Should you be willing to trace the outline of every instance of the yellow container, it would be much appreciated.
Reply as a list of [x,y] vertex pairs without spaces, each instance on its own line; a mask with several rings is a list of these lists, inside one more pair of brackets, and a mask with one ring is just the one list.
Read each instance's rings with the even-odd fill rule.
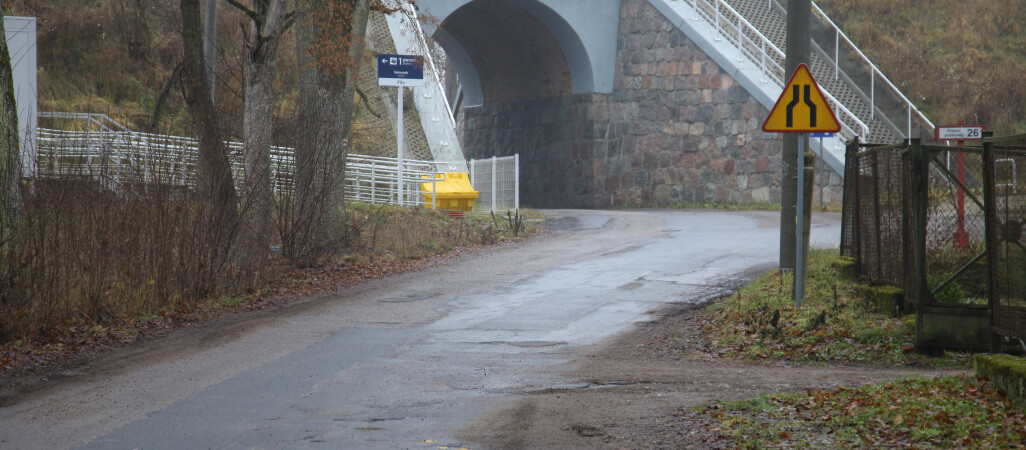
[[[469,174],[462,172],[448,172],[444,174],[436,174],[436,180],[434,184],[430,182],[421,183],[421,190],[425,203],[431,204],[434,199],[436,209],[468,212],[472,212],[475,200],[479,197],[479,192],[473,189],[469,179]],[[433,188],[437,191],[437,199],[435,199]],[[425,176],[421,178],[430,179]]]

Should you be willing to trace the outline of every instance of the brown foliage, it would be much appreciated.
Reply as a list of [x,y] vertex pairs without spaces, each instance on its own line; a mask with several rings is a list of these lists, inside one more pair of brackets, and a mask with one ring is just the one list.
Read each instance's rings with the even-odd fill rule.
[[87,176],[37,181],[26,201],[18,243],[0,264],[0,341],[24,337],[45,337],[67,320],[81,320],[91,324],[102,323],[123,316],[181,307],[214,295],[246,287],[248,282],[227,257],[233,244],[233,235],[222,235],[223,242],[210,242],[206,221],[212,212],[205,202],[197,202],[187,192],[152,184],[145,188],[122,185],[118,191],[105,190]]
[[889,0],[822,0],[821,6],[845,32],[900,89],[937,124],[953,124],[961,120],[971,124],[981,124],[1001,134],[1013,134],[1026,128],[1026,85],[1022,81],[1026,66],[1026,28],[1021,19],[1026,16],[1026,3],[1015,0],[936,0],[922,4],[918,2],[897,2]]

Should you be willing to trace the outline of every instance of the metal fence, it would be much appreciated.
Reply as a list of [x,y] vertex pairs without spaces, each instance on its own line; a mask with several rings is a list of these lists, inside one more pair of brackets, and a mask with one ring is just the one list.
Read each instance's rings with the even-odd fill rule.
[[992,330],[1005,336],[1026,340],[1026,245],[1023,227],[1026,217],[1026,135],[1009,136],[984,140],[983,157],[988,169],[985,173],[988,177],[986,198],[991,206],[988,210],[987,242],[990,267]]
[[[67,177],[82,177],[91,179],[110,189],[120,189],[131,186],[156,184],[175,187],[191,187],[195,185],[198,139],[129,131],[104,115],[92,114],[43,113],[40,118],[61,120],[67,129],[38,128],[38,176],[42,178]],[[398,159],[349,154],[346,159],[346,174],[344,190],[347,200],[378,204],[400,204],[433,207],[420,193],[420,184],[444,181],[445,174],[435,162],[404,159],[401,178]],[[287,147],[272,146],[270,156],[274,190],[277,195],[291,192],[295,168],[294,149]],[[227,146],[234,179],[238,188],[244,177],[243,147],[241,143],[227,141]]]
[[508,157],[495,157],[479,160],[469,160],[470,177],[473,188],[479,192],[479,197],[475,205],[475,211],[498,211],[519,210],[519,154]]
[[962,147],[921,145],[917,139],[884,146],[850,142],[846,154],[846,169],[841,253],[854,259],[859,276],[872,282],[902,287],[919,314],[925,309],[989,309],[993,332],[1026,340],[1026,250],[1021,226],[1026,220],[1026,179],[1018,170],[1021,164],[1026,164],[1026,135],[984,139],[982,146]]

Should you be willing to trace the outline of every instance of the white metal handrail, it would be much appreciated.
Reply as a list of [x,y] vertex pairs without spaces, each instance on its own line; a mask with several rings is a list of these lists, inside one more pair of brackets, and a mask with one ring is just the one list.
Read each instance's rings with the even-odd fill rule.
[[840,29],[816,3],[812,1],[813,9],[820,19],[833,28],[835,35],[835,52],[834,56],[835,68],[835,78],[839,73],[839,43],[841,38],[860,56],[864,63],[868,64],[871,69],[871,115],[875,115],[875,81],[877,76],[907,105],[908,111],[908,136],[911,137],[911,128],[912,112],[914,111],[923,122],[930,127],[931,131],[935,129],[934,125],[877,67]]
[[414,94],[415,104],[419,112],[422,126],[434,161],[446,163],[450,171],[466,171],[466,164],[455,128],[455,122],[429,48],[415,10],[408,0],[398,0],[399,10],[391,14],[385,16],[393,42],[398,52],[421,55],[426,60],[424,86],[411,88]]
[[[782,50],[724,0],[684,0],[703,16],[721,35],[738,48],[739,52],[750,59],[760,69],[767,79],[782,87],[786,81],[783,65],[786,55]],[[869,134],[869,126],[822,87],[821,91],[835,107],[842,117],[840,121],[842,125],[851,136],[858,135],[865,139]],[[757,36],[759,42],[752,40],[749,35]],[[860,130],[858,132],[848,123],[852,123]],[[749,46],[744,45],[746,40],[752,44]],[[760,50],[757,54],[752,48]],[[723,23],[729,24],[729,30]],[[721,11],[727,11],[726,15]],[[696,16],[693,20],[699,20]]]
[[[38,174],[43,177],[62,176],[85,176],[100,180],[105,187],[116,188],[127,183],[159,184],[181,187],[194,187],[199,142],[195,138],[126,131],[120,131],[103,124],[118,124],[102,115],[63,113],[44,113],[50,118],[86,120],[88,125],[101,125],[101,132],[39,128]],[[435,204],[420,193],[420,184],[431,183],[433,193],[437,182],[444,181],[446,176],[437,162],[403,159],[402,178],[399,177],[399,161],[394,158],[349,154],[346,158],[347,171],[344,190],[347,199],[377,204],[390,203],[417,205],[434,208]],[[288,192],[291,188],[295,169],[294,148],[273,146],[270,153],[272,185],[276,193]],[[242,152],[243,143],[226,141],[234,179],[238,184],[244,175]]]

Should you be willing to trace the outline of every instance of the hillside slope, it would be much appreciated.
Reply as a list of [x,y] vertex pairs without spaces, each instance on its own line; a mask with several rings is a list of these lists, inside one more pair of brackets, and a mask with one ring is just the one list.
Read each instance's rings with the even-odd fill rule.
[[[1000,135],[1026,131],[1026,24],[1026,2],[1019,0],[819,0],[822,7],[890,79],[937,124],[962,122],[985,125]],[[140,129],[185,130],[188,118],[174,85],[162,107],[161,121],[153,128],[153,117],[159,98],[180,58],[180,24],[177,0],[5,0],[5,14],[38,17],[40,111],[103,112]],[[241,30],[245,19],[234,9],[222,3],[219,18],[219,60],[218,105],[233,130],[241,120]],[[282,109],[278,114],[287,117],[294,77],[294,51],[287,35],[281,62]]]
[[900,89],[937,125],[955,124],[959,121],[986,126],[1000,135],[1026,132],[1026,3],[1021,0],[819,0],[819,4],[841,28]]

